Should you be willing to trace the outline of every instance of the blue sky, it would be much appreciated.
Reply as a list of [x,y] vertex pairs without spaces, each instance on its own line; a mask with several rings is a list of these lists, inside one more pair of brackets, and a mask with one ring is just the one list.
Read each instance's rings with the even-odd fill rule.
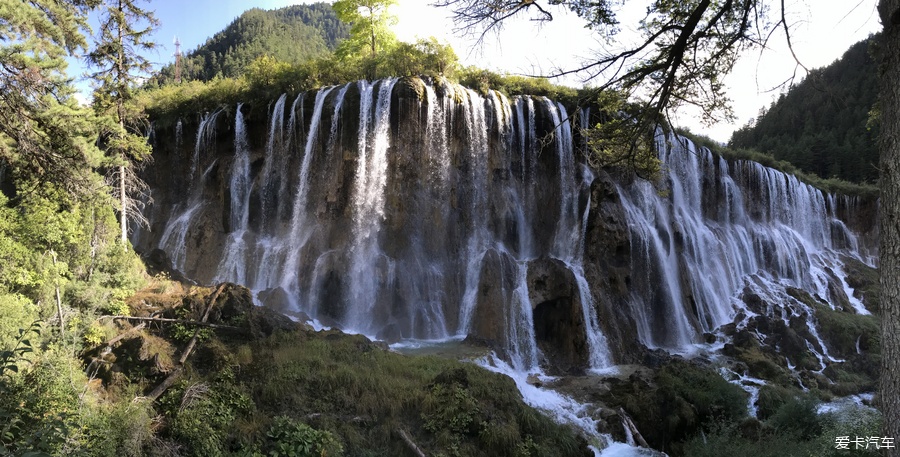
[[[399,20],[395,31],[401,40],[411,41],[418,37],[434,36],[452,45],[464,64],[517,74],[538,74],[550,72],[555,68],[572,68],[589,59],[599,44],[584,27],[584,22],[563,10],[557,10],[551,23],[539,26],[524,20],[508,23],[502,34],[487,37],[482,47],[474,47],[474,39],[455,33],[447,10],[430,7],[431,0],[399,0],[394,10]],[[875,0],[787,0],[786,5],[795,51],[807,68],[821,67],[834,61],[852,44],[880,29],[875,11]],[[254,7],[273,9],[309,1],[275,0],[156,0],[142,5],[154,11],[161,24],[153,37],[160,48],[147,56],[157,67],[172,61],[174,51],[173,38],[178,35],[185,53],[196,48],[246,10]],[[733,101],[737,121],[708,127],[701,124],[696,114],[689,111],[680,113],[676,123],[725,142],[733,131],[758,113],[760,107],[769,105],[779,92],[771,88],[791,76],[794,66],[783,37],[776,34],[771,41],[772,46],[764,52],[745,56],[725,81]],[[626,35],[630,24],[636,24],[648,1],[629,0],[619,18]],[[83,64],[70,62],[70,75],[83,74]],[[563,83],[580,86],[582,81],[572,78]],[[85,81],[78,86],[85,93],[90,92]]]

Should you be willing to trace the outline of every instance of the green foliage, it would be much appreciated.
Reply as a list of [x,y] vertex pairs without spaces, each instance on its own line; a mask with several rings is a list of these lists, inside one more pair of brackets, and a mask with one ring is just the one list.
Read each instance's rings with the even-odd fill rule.
[[335,14],[341,21],[350,25],[349,37],[341,42],[336,51],[338,58],[343,59],[350,57],[367,57],[373,59],[395,45],[396,38],[390,27],[396,24],[397,20],[389,11],[390,7],[396,4],[396,0],[337,0],[332,5]]
[[188,455],[204,457],[225,455],[233,444],[234,421],[239,417],[247,415],[252,411],[254,404],[247,392],[226,375],[215,380],[208,385],[195,384],[180,391],[170,390],[164,403],[166,413],[171,419],[169,432],[178,442],[186,444],[189,450]]
[[862,315],[842,310],[836,310],[821,304],[815,305],[816,317],[819,324],[820,332],[828,345],[839,356],[849,356],[857,352],[856,348],[857,342],[869,352],[876,353],[881,353],[881,327],[878,318],[872,315]]
[[809,395],[792,399],[779,410],[770,422],[774,427],[748,423],[726,423],[714,425],[706,434],[694,436],[685,446],[683,455],[695,457],[717,457],[722,456],[745,457],[778,457],[787,456],[802,457],[874,456],[881,454],[875,449],[856,449],[852,443],[849,450],[836,449],[836,438],[840,436],[857,437],[881,437],[881,414],[869,408],[849,408],[836,413],[816,415],[813,409],[814,401]]
[[655,145],[655,130],[640,130],[635,128],[635,107],[628,105],[624,93],[605,91],[597,93],[593,101],[600,111],[600,121],[581,132],[591,153],[589,160],[597,167],[620,167],[634,172],[639,176],[652,180],[658,178],[661,165]]
[[438,433],[445,431],[452,433],[467,433],[478,430],[473,428],[476,419],[480,413],[477,401],[465,387],[455,381],[450,383],[435,383],[431,388],[430,395],[425,398],[429,401],[424,406],[422,417],[425,429],[433,433]]
[[513,456],[523,443],[535,455],[580,455],[586,448],[571,429],[557,424],[524,404],[512,380],[471,365],[441,358],[403,356],[382,350],[363,337],[332,333],[313,337],[300,334],[273,336],[254,349],[254,363],[240,372],[250,375],[247,382],[258,386],[254,399],[258,409],[296,418],[316,413],[315,428],[330,432],[341,440],[347,455],[400,455],[408,451],[396,430],[406,430],[420,446],[436,455],[491,456]]
[[[251,62],[241,78],[214,79],[206,83],[196,81],[144,90],[137,97],[136,104],[141,110],[145,110],[158,126],[172,125],[179,119],[187,118],[199,112],[209,112],[223,107],[230,109],[241,101],[274,99],[284,93],[295,93],[330,85],[337,85],[370,77],[373,67],[377,78],[396,76],[423,75],[430,76],[452,76],[458,65],[456,55],[448,45],[441,44],[432,38],[412,44],[402,43],[374,59],[350,57],[343,59],[330,55],[296,64],[289,64],[267,54]],[[265,109],[264,105],[250,107],[250,116],[254,115],[254,110]]]
[[611,406],[621,406],[634,420],[638,428],[652,447],[676,455],[681,454],[685,441],[716,423],[738,423],[747,417],[747,394],[738,386],[730,383],[711,367],[677,359],[658,369],[650,385],[635,383],[623,385],[611,394],[615,403]]
[[800,170],[823,179],[836,178],[849,182],[875,184],[878,179],[878,150],[876,141],[878,135],[877,122],[869,122],[877,97],[877,71],[875,62],[869,53],[869,44],[875,38],[871,37],[850,47],[839,60],[824,68],[812,70],[805,80],[793,86],[767,109],[762,109],[758,117],[734,133],[728,144],[735,149],[753,149],[771,154],[774,159],[791,163]]
[[510,75],[503,75],[490,71],[471,66],[463,69],[459,72],[458,81],[461,85],[475,89],[485,94],[490,90],[496,90],[509,96],[524,95],[545,96],[553,100],[569,105],[574,105],[579,93],[570,87],[551,84],[548,78],[538,78]]
[[106,338],[106,332],[101,326],[97,325],[91,325],[88,330],[84,332],[83,338],[87,347],[94,347],[102,343]]
[[149,402],[142,400],[131,401],[130,397],[135,399],[137,392],[129,390],[122,400],[105,404],[99,403],[83,410],[81,422],[82,432],[80,451],[76,455],[139,457],[148,455],[147,449],[152,446],[153,441],[155,412]]
[[[19,367],[18,362],[25,359],[26,355],[34,352],[34,348],[29,336],[40,336],[41,324],[39,321],[35,321],[28,327],[19,329],[14,344],[0,346],[0,377],[7,373],[19,373]],[[0,382],[0,392],[5,390],[3,384]]]
[[791,398],[787,401],[769,418],[768,422],[776,431],[797,437],[802,440],[808,440],[821,433],[823,425],[817,411],[819,400],[810,394],[804,395],[797,395]]
[[267,434],[267,441],[268,457],[317,457],[338,456],[342,455],[343,450],[340,444],[330,432],[317,430],[304,423],[296,421],[286,416],[279,416],[274,419],[271,427]]
[[280,80],[285,78],[285,73],[291,69],[290,65],[284,62],[279,61],[268,55],[264,55],[250,63],[247,67],[245,75],[251,87],[267,86],[271,86],[275,84]]
[[399,42],[388,51],[384,59],[384,66],[393,76],[430,76],[435,77],[440,76],[452,78],[457,70],[458,64],[458,58],[455,52],[449,44],[442,44],[432,37],[428,39],[420,39],[415,43]]
[[728,382],[712,370],[703,368],[687,363],[673,363],[664,367],[657,373],[656,380],[663,396],[671,399],[681,398],[690,403],[696,415],[697,422],[701,424],[713,420],[736,421],[746,416],[746,393],[737,386]]
[[109,0],[100,2],[101,18],[99,34],[96,38],[94,49],[88,54],[87,61],[98,70],[92,75],[95,82],[93,107],[100,121],[100,144],[107,154],[110,175],[114,183],[111,187],[116,198],[120,221],[121,245],[127,244],[128,222],[133,221],[143,225],[148,223],[141,214],[148,186],[134,173],[134,162],[139,162],[150,156],[151,149],[140,129],[143,113],[127,110],[127,104],[133,97],[133,89],[150,68],[150,62],[139,52],[155,49],[155,43],[149,40],[149,36],[159,24],[152,11],[141,9],[137,4],[139,0]]
[[[745,437],[737,424],[725,424],[715,426],[707,433],[702,436],[696,436],[689,440],[685,447],[682,455],[694,457],[799,457],[824,456],[823,451],[827,452],[828,448],[809,441],[801,441],[791,434],[770,433],[760,436]],[[830,448],[835,447],[833,439]]]
[[[178,323],[174,323],[168,327],[168,336],[175,341],[181,343],[187,343],[196,333],[198,342],[208,341],[213,336],[213,332],[208,328]],[[175,319],[198,320],[198,317],[192,315],[191,310],[185,307],[180,307],[175,310]]]
[[768,384],[760,388],[757,403],[757,417],[761,420],[766,420],[775,414],[781,407],[800,394],[797,389],[784,387],[772,384]]
[[69,191],[82,193],[89,191],[94,181],[88,168],[96,164],[101,156],[93,141],[96,135],[91,112],[79,106],[72,96],[73,91],[65,72],[66,64],[64,58],[74,54],[85,47],[86,43],[80,29],[86,25],[85,2],[62,2],[51,0],[30,0],[19,2],[6,2],[0,10],[0,82],[4,95],[0,101],[0,112],[5,113],[0,122],[0,168],[17,181],[17,191],[41,191],[41,183],[51,182]]
[[56,350],[47,350],[39,354],[30,369],[3,381],[3,389],[4,395],[0,395],[0,414],[4,424],[0,430],[0,447],[12,453],[24,452],[28,450],[45,452],[56,456],[67,442],[77,438],[79,431],[78,419],[80,386],[84,385],[86,380],[79,363],[67,355]]

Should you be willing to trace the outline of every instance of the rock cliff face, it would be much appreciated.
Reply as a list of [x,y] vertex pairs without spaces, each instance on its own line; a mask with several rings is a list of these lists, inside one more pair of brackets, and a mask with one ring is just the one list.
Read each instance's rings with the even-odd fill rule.
[[[177,271],[196,282],[233,281],[251,288],[260,304],[387,340],[467,337],[493,345],[516,369],[575,373],[643,359],[645,349],[687,352],[724,343],[759,314],[788,326],[798,318],[815,329],[813,305],[792,297],[785,288],[801,289],[823,306],[864,314],[866,304],[847,278],[845,262],[872,263],[873,203],[825,194],[783,174],[752,163],[724,161],[678,137],[659,137],[666,177],[659,183],[624,180],[584,165],[576,121],[590,122],[585,111],[568,113],[564,106],[542,97],[506,97],[495,92],[484,96],[452,84],[410,78],[353,83],[275,100],[267,108],[239,106],[154,132],[154,163],[144,174],[152,189],[151,230],[135,233],[135,245],[146,253],[161,248]],[[789,337],[822,364],[833,363],[827,344],[812,330]],[[763,308],[748,306],[748,293],[761,297]]]

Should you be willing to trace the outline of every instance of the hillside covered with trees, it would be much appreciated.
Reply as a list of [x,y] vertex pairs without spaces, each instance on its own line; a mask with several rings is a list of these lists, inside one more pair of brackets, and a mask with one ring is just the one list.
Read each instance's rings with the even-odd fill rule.
[[878,178],[877,162],[878,158],[876,123],[868,122],[877,97],[877,70],[869,49],[873,38],[854,44],[839,60],[826,67],[812,70],[808,77],[781,96],[768,109],[764,109],[756,119],[734,133],[729,144],[734,149],[752,149],[773,155],[775,159],[787,161],[804,171],[826,178],[835,177],[849,181],[875,183]]
[[[286,63],[297,64],[315,57],[320,57],[336,49],[339,42],[349,37],[349,26],[336,16],[330,4],[322,3],[294,5],[275,10],[249,9],[222,30],[211,37],[201,46],[185,55],[182,61],[182,80],[187,81],[195,80],[208,81],[216,77],[237,77],[243,74],[250,63],[256,59],[265,55]],[[163,66],[151,80],[151,85],[159,85],[174,82],[175,64]]]

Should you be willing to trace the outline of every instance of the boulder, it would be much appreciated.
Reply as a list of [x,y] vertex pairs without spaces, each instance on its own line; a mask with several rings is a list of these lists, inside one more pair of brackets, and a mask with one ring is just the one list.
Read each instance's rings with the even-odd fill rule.
[[482,342],[496,349],[504,351],[509,347],[507,323],[507,313],[506,304],[510,302],[509,297],[515,290],[516,268],[515,260],[507,254],[490,248],[484,255],[482,262],[469,336],[474,340]]
[[527,280],[529,296],[533,310],[535,337],[551,371],[566,373],[581,372],[588,367],[589,358],[584,314],[577,281],[572,271],[561,260],[544,257],[528,262]]

